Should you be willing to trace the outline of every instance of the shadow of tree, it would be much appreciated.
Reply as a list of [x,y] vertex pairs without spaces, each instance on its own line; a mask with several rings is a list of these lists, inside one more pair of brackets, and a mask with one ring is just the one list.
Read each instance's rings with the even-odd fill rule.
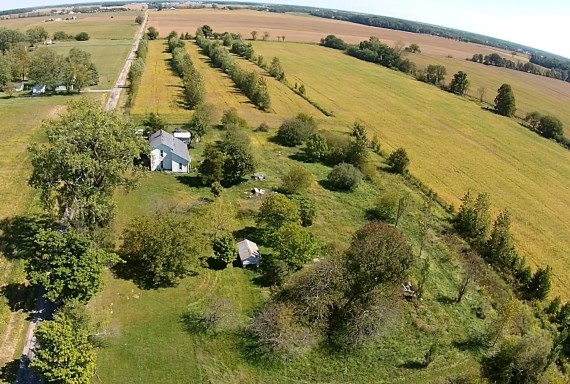
[[26,259],[33,253],[34,247],[34,238],[40,229],[55,228],[56,226],[53,220],[47,215],[26,215],[10,217],[4,219],[0,221],[0,250],[7,258],[16,259]]
[[192,188],[200,188],[205,186],[202,182],[201,178],[198,176],[189,176],[186,175],[182,176],[177,176],[176,178],[180,183]]
[[411,369],[415,369],[415,370],[419,369],[423,369],[427,367],[423,361],[413,360],[409,360],[399,366],[402,368]]
[[436,298],[436,301],[442,304],[454,304],[457,302],[456,298],[451,297],[439,294]]
[[[131,281],[141,289],[148,290],[154,290],[162,288],[170,288],[178,286],[178,282],[172,284],[158,283],[154,280],[154,276],[152,272],[147,269],[144,265],[138,265],[131,263],[120,263],[113,267],[112,270],[113,275],[117,278]],[[198,275],[197,272],[192,272],[185,275],[189,277]]]
[[264,244],[263,237],[263,230],[257,227],[249,226],[233,232],[234,237],[239,241],[244,240],[242,239],[247,239],[259,244]]
[[8,304],[11,310],[14,312],[21,310],[28,312],[32,311],[34,307],[35,288],[31,286],[20,283],[13,283],[5,285],[1,288],[0,293],[8,300]]
[[213,257],[209,257],[206,259],[206,263],[208,267],[208,269],[217,271],[226,269],[227,267],[227,263]]
[[211,329],[208,324],[204,317],[198,313],[190,311],[186,311],[181,317],[180,322],[183,328],[187,333],[192,334],[203,334],[210,333]]
[[18,371],[20,364],[20,359],[15,359],[8,362],[0,368],[0,381],[7,383],[15,383],[17,378]]

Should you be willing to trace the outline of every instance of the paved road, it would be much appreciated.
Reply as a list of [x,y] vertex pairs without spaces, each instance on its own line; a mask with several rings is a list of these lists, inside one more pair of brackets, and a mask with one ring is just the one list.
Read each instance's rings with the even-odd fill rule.
[[34,356],[34,349],[36,345],[36,340],[34,334],[36,327],[44,320],[50,319],[52,317],[54,310],[54,305],[43,297],[44,292],[43,289],[38,292],[36,304],[36,309],[31,314],[31,321],[26,336],[26,340],[22,354],[16,380],[16,384],[42,384],[43,382],[42,378],[34,373],[32,369],[30,369],[29,364]]
[[[37,296],[36,309],[32,312],[30,324],[26,336],[25,343],[21,358],[18,372],[16,380],[16,384],[43,384],[42,378],[35,374],[29,366],[30,361],[33,360],[36,343],[34,332],[37,326],[43,321],[52,317],[54,309],[50,302],[43,297],[43,291],[39,291]],[[143,35],[148,18],[148,13],[145,13],[145,19],[137,33],[132,49],[113,89],[111,90],[111,94],[105,108],[107,110],[112,110],[116,108],[118,102],[123,88],[126,87],[127,77],[132,61],[136,59],[136,52]],[[108,92],[105,89],[98,92]]]
[[135,41],[123,68],[117,80],[105,107],[105,111],[114,110],[116,107],[120,98],[122,91],[127,85],[127,77],[131,67],[132,63],[136,58],[136,52],[138,48],[140,41],[143,36],[148,19],[148,11],[145,15],[145,19],[136,35]]

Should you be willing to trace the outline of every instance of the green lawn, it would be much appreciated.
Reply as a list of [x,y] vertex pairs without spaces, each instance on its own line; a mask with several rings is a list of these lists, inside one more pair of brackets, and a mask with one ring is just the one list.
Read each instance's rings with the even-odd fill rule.
[[90,53],[93,63],[95,64],[99,74],[99,84],[88,88],[98,90],[107,90],[112,89],[125,62],[132,46],[132,40],[91,40],[86,42],[64,42],[50,47],[59,53],[66,56],[71,48],[77,47]]
[[[243,330],[251,313],[269,294],[268,288],[261,288],[252,281],[255,273],[230,267],[222,271],[203,269],[199,275],[185,279],[179,287],[149,291],[141,290],[129,282],[107,275],[107,288],[88,305],[97,318],[105,324],[101,332],[106,335],[98,352],[98,375],[103,382],[161,383],[196,382],[231,383],[252,382],[256,383],[317,382],[365,382],[399,382],[427,383],[443,376],[477,370],[479,365],[472,354],[450,347],[428,370],[407,368],[420,360],[434,338],[442,337],[449,343],[467,338],[470,332],[481,328],[484,322],[476,318],[474,308],[488,301],[474,291],[462,305],[441,304],[442,298],[454,297],[461,275],[458,257],[438,240],[428,246],[433,262],[429,291],[420,310],[402,302],[403,314],[383,335],[377,343],[356,356],[348,357],[332,357],[321,352],[315,352],[305,358],[285,364],[268,364],[249,357]],[[316,164],[304,164],[316,178],[308,193],[317,200],[317,217],[311,230],[322,242],[346,245],[354,231],[366,222],[365,211],[372,206],[376,197],[385,190],[405,190],[412,193],[414,207],[402,225],[414,245],[420,196],[406,186],[402,178],[382,172],[376,184],[365,183],[354,193],[330,192],[317,183],[326,177],[329,168]],[[144,179],[136,190],[128,194],[118,193],[118,217],[113,232],[118,236],[130,218],[162,209],[174,209],[184,215],[192,215],[196,203],[213,204],[203,199],[212,197],[208,188],[183,184],[176,175],[154,173]],[[284,148],[268,141],[272,134],[251,132],[252,146],[258,165],[257,170],[268,173],[268,180],[261,182],[250,181],[224,191],[223,198],[232,202],[233,213],[242,212],[235,229],[255,224],[250,212],[257,210],[261,200],[248,198],[243,194],[254,186],[270,189],[278,185],[280,176],[298,162],[289,158],[299,150]],[[196,334],[185,329],[182,317],[188,307],[202,306],[211,296],[230,300],[234,309],[230,324],[213,337]],[[190,150],[194,164],[199,164],[203,142]],[[220,134],[215,130],[207,136],[206,141],[212,141]]]

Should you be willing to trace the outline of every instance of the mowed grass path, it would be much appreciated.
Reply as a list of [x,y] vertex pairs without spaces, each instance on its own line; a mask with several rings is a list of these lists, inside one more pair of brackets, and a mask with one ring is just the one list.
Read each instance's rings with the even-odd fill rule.
[[476,192],[485,191],[491,194],[494,208],[510,208],[514,218],[514,229],[519,251],[534,265],[551,265],[554,269],[554,293],[570,297],[570,283],[565,277],[570,267],[570,223],[566,218],[570,213],[570,152],[519,126],[515,121],[483,111],[477,104],[416,81],[406,75],[349,57],[337,51],[315,46],[290,43],[259,43],[254,44],[256,51],[266,57],[279,56],[290,82],[298,80],[306,85],[308,95],[326,108],[334,111],[339,125],[345,125],[357,119],[365,121],[371,134],[378,134],[386,151],[402,146],[407,149],[411,159],[411,172],[439,193],[445,200],[458,206],[461,198],[468,188]]
[[158,113],[170,123],[183,123],[188,121],[191,115],[190,111],[185,109],[183,105],[183,95],[182,80],[171,70],[169,62],[171,58],[171,54],[166,51],[167,47],[165,41],[149,41],[149,49],[145,64],[145,68],[140,87],[130,114],[141,117],[151,112]]

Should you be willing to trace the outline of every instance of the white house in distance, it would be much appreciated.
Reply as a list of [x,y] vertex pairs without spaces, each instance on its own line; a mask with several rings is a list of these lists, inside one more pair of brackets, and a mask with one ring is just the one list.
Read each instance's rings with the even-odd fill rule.
[[164,130],[159,130],[150,136],[149,141],[152,150],[150,156],[150,165],[151,171],[166,171],[178,173],[187,173],[191,159],[189,153],[187,145],[183,142]]
[[238,251],[241,263],[244,268],[250,266],[259,267],[261,256],[257,244],[249,240],[245,239],[237,244]]
[[45,93],[46,89],[46,86],[41,84],[39,84],[32,87],[32,95],[39,95]]

